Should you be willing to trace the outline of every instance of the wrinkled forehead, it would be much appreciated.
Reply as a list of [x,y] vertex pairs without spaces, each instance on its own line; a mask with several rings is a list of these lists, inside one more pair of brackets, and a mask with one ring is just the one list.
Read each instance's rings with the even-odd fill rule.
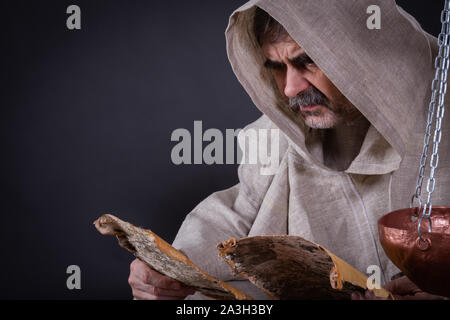
[[306,51],[293,39],[288,34],[282,38],[274,42],[263,42],[261,49],[266,59],[271,59],[269,60],[278,61],[283,59],[281,58],[294,58]]

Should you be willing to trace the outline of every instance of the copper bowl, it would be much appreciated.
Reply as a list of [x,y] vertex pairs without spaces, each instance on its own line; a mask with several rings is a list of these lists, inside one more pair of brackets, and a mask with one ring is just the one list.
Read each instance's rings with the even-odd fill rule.
[[429,293],[442,296],[450,297],[450,207],[433,207],[431,213],[432,229],[430,234],[428,231],[429,222],[424,218],[421,229],[423,241],[419,238],[417,228],[418,221],[412,217],[418,215],[418,208],[413,208],[403,209],[391,212],[379,219],[378,225],[380,241],[387,255],[398,268],[412,281],[422,290]]

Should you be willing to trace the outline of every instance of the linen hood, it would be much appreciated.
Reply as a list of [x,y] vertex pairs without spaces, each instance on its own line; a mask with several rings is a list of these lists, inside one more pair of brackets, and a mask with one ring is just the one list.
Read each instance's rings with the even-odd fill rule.
[[366,22],[369,16],[367,9],[374,2],[366,0],[280,0],[276,1],[264,0],[254,0],[245,4],[232,14],[226,33],[228,56],[235,74],[255,104],[298,148],[298,152],[311,161],[315,162],[305,146],[305,137],[308,129],[282,99],[269,71],[263,67],[265,59],[253,33],[253,16],[257,5],[282,24],[290,35],[304,50],[346,98],[350,100],[369,121],[373,127],[369,131],[360,153],[346,172],[365,174],[371,173],[382,174],[398,169],[401,160],[405,153],[414,129],[420,121],[424,122],[431,80],[434,74],[432,67],[432,45],[430,39],[434,42],[435,38],[425,33],[417,22],[391,0],[376,1],[381,10],[381,29],[368,29]]

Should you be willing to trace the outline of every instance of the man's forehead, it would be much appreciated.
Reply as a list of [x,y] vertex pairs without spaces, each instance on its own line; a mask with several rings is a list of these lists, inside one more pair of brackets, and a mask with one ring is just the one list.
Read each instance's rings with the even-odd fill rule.
[[303,48],[294,40],[288,35],[275,42],[271,43],[264,43],[262,47],[265,57],[270,60],[277,61],[283,58],[293,58],[305,52]]

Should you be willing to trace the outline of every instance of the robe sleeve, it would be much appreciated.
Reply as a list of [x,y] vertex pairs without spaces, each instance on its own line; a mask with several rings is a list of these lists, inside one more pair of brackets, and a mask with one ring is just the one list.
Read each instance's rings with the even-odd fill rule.
[[[228,189],[214,193],[201,202],[185,219],[172,245],[185,254],[205,272],[219,279],[226,281],[236,288],[257,299],[268,299],[266,295],[247,280],[237,275],[233,275],[230,268],[218,255],[217,244],[232,237],[239,238],[247,236],[255,219],[261,203],[261,199],[256,199],[254,195],[250,194],[250,189],[243,182],[242,175],[246,170],[241,165],[239,169],[240,183]],[[189,296],[188,299],[209,299],[197,292],[194,296]]]
[[173,246],[181,251],[189,257],[192,261],[200,266],[206,273],[225,281],[240,278],[232,275],[228,266],[218,255],[217,244],[232,237],[239,238],[246,237],[249,232],[258,211],[260,204],[258,200],[253,198],[241,181],[240,183],[228,189],[214,193],[208,197],[195,207],[187,216],[178,232],[173,244]]
[[[238,275],[233,275],[229,267],[218,255],[217,244],[230,238],[238,238],[247,237],[257,216],[267,190],[274,176],[260,174],[261,164],[242,164],[238,168],[239,183],[228,189],[213,193],[194,208],[186,217],[172,245],[185,254],[204,271],[212,276],[225,281],[231,281],[229,284],[238,283],[237,288],[255,297],[255,287]],[[273,124],[264,116],[245,128],[273,128]],[[261,299],[267,296],[263,295],[256,297]],[[248,290],[244,290],[246,286]]]

